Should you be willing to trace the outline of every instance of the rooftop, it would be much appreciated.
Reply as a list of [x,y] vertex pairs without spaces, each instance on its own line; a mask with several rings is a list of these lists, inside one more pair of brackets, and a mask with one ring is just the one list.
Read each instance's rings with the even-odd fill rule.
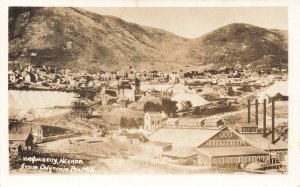
[[201,123],[203,120],[203,118],[181,118],[181,120],[180,118],[178,122],[186,123],[187,122],[192,122]]
[[117,97],[116,91],[110,90],[105,90],[105,94],[107,94],[113,97]]
[[152,145],[150,146],[164,147],[172,145],[172,143],[163,142],[157,141],[151,141],[143,145],[150,145],[148,146]]
[[123,134],[125,136],[129,139],[138,139],[144,136],[144,134],[140,133],[127,133]]
[[205,122],[211,123],[215,123],[221,120],[224,121],[222,118],[207,118],[206,117]]
[[220,129],[185,129],[179,128],[181,129],[175,128],[162,128],[158,130],[149,136],[150,141],[154,141],[169,142],[173,144],[174,145],[197,147],[202,144],[209,139],[226,127],[224,127]]
[[180,119],[178,118],[168,118],[166,121],[166,123],[174,123],[178,121]]
[[213,157],[224,156],[236,156],[249,155],[268,154],[267,152],[259,148],[257,148],[253,146],[239,146],[237,147],[219,147],[201,148],[197,148],[196,150],[205,154]]
[[240,123],[236,126],[245,127],[257,127],[255,123]]
[[274,84],[267,88],[257,94],[259,96],[264,95],[268,95],[269,97],[273,97],[277,95],[277,94],[281,94],[283,96],[288,96],[288,81],[281,81],[274,83]]
[[186,158],[194,156],[198,155],[197,154],[197,153],[193,151],[180,151],[170,150],[172,151],[165,152],[161,155],[171,157],[183,158]]
[[27,133],[9,133],[9,140],[16,140],[14,141],[19,140],[22,141],[20,140],[25,141],[26,140],[29,134],[29,132]]
[[[249,143],[264,150],[269,150],[267,149],[273,150],[284,149],[288,149],[288,142],[287,140],[283,140],[281,139],[274,144],[270,143],[272,142],[272,138],[271,134],[264,138],[262,134],[243,134],[243,136],[247,139]],[[277,138],[278,137],[275,137],[275,141]]]

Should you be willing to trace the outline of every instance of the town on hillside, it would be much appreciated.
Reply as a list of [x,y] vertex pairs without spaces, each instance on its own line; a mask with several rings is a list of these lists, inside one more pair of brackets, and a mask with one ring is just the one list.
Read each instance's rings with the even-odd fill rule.
[[[237,172],[258,173],[285,173],[287,169],[288,135],[288,114],[287,71],[274,69],[270,72],[253,70],[244,68],[228,67],[217,70],[212,70],[184,72],[179,71],[167,72],[162,72],[151,70],[137,70],[133,67],[114,72],[104,71],[96,74],[84,73],[77,73],[62,67],[35,66],[29,63],[24,66],[17,62],[9,62],[9,141],[12,172],[20,172],[22,167],[20,160],[25,155],[33,155],[43,157],[54,154],[57,158],[66,155],[72,159],[75,155],[84,157],[89,164],[94,163],[96,158],[103,158],[98,161],[96,169],[99,173],[116,173],[136,172],[136,168],[144,168],[142,172],[183,173],[233,173]],[[112,163],[117,161],[122,169],[116,169]],[[60,173],[59,166],[54,166],[56,170]],[[32,172],[29,168],[23,172]]]

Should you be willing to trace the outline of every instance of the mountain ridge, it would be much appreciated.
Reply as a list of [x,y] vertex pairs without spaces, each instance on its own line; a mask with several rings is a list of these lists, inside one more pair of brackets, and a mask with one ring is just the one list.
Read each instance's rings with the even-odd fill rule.
[[[287,33],[273,29],[267,29],[247,24],[236,23],[227,25],[194,39],[190,39],[178,36],[168,31],[162,29],[150,27],[128,22],[116,17],[99,15],[79,8],[42,8],[38,7],[34,8],[18,8],[14,7],[9,9],[9,54],[10,60],[19,60],[30,61],[35,64],[42,65],[61,65],[79,70],[96,71],[100,69],[106,69],[113,70],[128,66],[135,66],[139,68],[147,68],[160,70],[171,69],[183,69],[188,66],[192,69],[200,68],[204,65],[221,66],[225,64],[231,65],[238,62],[244,65],[255,63],[264,66],[287,66]],[[274,59],[266,59],[266,56],[273,56]],[[243,51],[241,50],[245,45],[247,46]]]

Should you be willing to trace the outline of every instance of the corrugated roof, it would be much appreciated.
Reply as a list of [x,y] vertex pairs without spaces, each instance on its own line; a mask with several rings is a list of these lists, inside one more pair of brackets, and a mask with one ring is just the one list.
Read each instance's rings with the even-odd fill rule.
[[267,152],[259,148],[252,146],[240,146],[236,147],[219,147],[201,148],[197,148],[196,150],[205,154],[213,157],[222,156],[238,156],[249,155],[268,154]]
[[196,147],[202,144],[209,139],[215,135],[219,132],[226,127],[224,127],[220,129],[188,129],[166,128],[162,128],[150,135],[149,138],[152,141],[170,142],[174,145],[187,146]]

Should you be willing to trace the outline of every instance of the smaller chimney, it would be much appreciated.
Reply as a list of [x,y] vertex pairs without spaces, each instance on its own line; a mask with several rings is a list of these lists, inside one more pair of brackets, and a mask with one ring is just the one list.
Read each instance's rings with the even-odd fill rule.
[[275,101],[272,97],[272,144],[276,143],[275,142]]
[[256,115],[255,118],[256,116],[255,120],[257,128],[258,126],[258,99],[255,99],[255,108]]
[[263,137],[264,137],[268,136],[266,134],[266,99],[264,99],[264,103],[263,116]]
[[250,125],[250,112],[251,114],[250,109],[250,99],[248,99],[248,122]]

